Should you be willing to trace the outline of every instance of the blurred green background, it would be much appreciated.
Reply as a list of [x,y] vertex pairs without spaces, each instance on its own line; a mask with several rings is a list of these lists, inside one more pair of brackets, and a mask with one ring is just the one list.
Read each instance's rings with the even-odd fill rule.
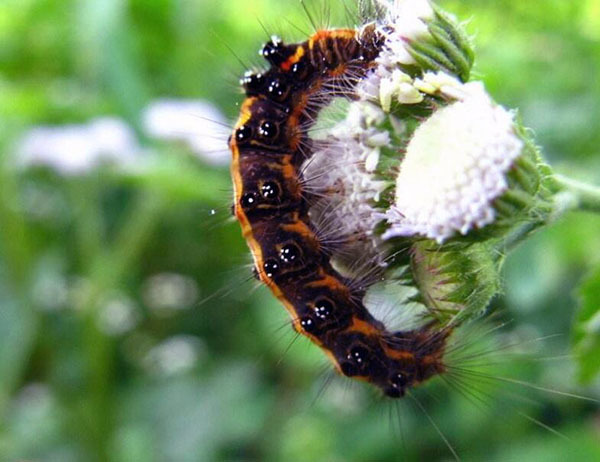
[[[326,365],[320,352],[301,338],[295,343],[284,312],[268,291],[249,282],[248,254],[237,225],[228,219],[230,193],[225,142],[228,129],[207,119],[234,120],[241,96],[236,83],[245,66],[260,64],[256,51],[267,36],[262,27],[292,41],[312,29],[298,1],[253,0],[1,0],[0,9],[0,461],[356,461],[451,460],[451,454],[424,414],[408,398],[397,408],[376,399],[369,389],[336,379],[319,395]],[[563,173],[600,184],[600,0],[448,0],[439,3],[467,22],[477,48],[476,74],[500,103],[517,108],[554,166]],[[505,391],[470,397],[479,385],[474,381],[452,391],[437,383],[417,397],[464,460],[600,461],[600,415],[596,404],[500,381]],[[577,314],[577,283],[600,262],[600,218],[573,213],[521,246],[506,262],[504,295],[493,302],[502,319],[513,320],[501,335],[533,339],[557,333],[557,338],[522,343],[542,356],[571,353],[572,330]],[[599,398],[600,388],[591,369],[567,356],[561,361],[512,362],[503,374],[547,388]],[[327,2],[333,23],[348,23],[342,0]],[[157,135],[148,125],[150,106],[159,126],[174,125],[170,135]],[[316,18],[324,19],[322,0],[308,2]],[[153,105],[159,98],[172,98],[172,113]],[[570,438],[565,439],[531,422],[538,419]],[[183,100],[202,100],[215,106],[184,106]],[[112,151],[113,161],[96,158]],[[196,124],[202,135],[190,138]],[[201,143],[213,139],[212,148]]]

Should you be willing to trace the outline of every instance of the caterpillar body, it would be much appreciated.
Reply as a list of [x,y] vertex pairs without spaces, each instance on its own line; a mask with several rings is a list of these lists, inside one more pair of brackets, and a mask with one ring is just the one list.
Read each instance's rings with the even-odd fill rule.
[[362,301],[366,289],[356,287],[332,265],[330,252],[319,237],[319,231],[310,220],[309,209],[314,198],[304,186],[302,165],[312,156],[312,142],[307,132],[323,105],[335,96],[351,95],[353,86],[368,73],[384,44],[384,36],[374,23],[359,29],[319,30],[305,42],[287,45],[275,37],[263,47],[261,53],[271,66],[265,73],[247,73],[242,80],[246,96],[229,142],[232,155],[231,173],[234,187],[234,212],[253,256],[256,275],[282,303],[291,317],[294,329],[320,347],[341,374],[373,384],[389,397],[402,397],[407,389],[445,371],[443,359],[447,339],[452,329],[428,326],[400,331],[390,331],[368,311]]

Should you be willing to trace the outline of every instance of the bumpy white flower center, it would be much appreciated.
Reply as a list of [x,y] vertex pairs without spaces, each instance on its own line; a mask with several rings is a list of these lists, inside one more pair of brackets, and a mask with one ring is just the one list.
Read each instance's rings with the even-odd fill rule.
[[410,142],[397,179],[395,204],[386,214],[391,227],[384,235],[384,239],[399,236],[423,235],[441,242],[459,232],[463,234],[474,228],[480,228],[494,221],[495,213],[492,202],[507,190],[506,173],[522,151],[523,141],[515,134],[512,114],[503,108],[494,104],[481,87],[472,87],[465,94],[465,98],[437,111],[417,128]]

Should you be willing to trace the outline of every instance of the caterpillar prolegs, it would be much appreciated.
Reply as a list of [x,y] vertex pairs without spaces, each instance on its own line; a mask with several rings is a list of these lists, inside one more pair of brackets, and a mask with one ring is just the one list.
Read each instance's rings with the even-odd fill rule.
[[351,29],[320,30],[302,43],[286,44],[274,36],[262,49],[261,53],[271,66],[265,73],[247,73],[242,80],[246,97],[229,143],[232,154],[231,172],[234,186],[234,212],[253,256],[256,275],[282,303],[291,316],[294,329],[320,347],[341,374],[371,383],[389,397],[402,397],[407,389],[445,371],[443,359],[446,343],[452,328],[429,325],[420,328],[392,331],[370,313],[363,303],[365,288],[355,286],[332,265],[331,253],[321,239],[318,228],[311,222],[309,210],[316,198],[305,186],[303,165],[313,154],[313,142],[307,134],[321,108],[335,96],[352,96],[352,90],[372,67],[384,44],[384,36],[374,23],[357,30]]

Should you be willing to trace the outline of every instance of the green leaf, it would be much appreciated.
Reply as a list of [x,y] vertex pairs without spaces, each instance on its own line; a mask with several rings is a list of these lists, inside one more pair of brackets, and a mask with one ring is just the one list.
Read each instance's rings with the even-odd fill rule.
[[580,299],[580,308],[578,313],[574,330],[573,348],[578,364],[578,376],[580,381],[584,383],[589,382],[596,377],[600,369],[600,265],[592,271],[592,272],[582,283],[578,290],[578,294]]

